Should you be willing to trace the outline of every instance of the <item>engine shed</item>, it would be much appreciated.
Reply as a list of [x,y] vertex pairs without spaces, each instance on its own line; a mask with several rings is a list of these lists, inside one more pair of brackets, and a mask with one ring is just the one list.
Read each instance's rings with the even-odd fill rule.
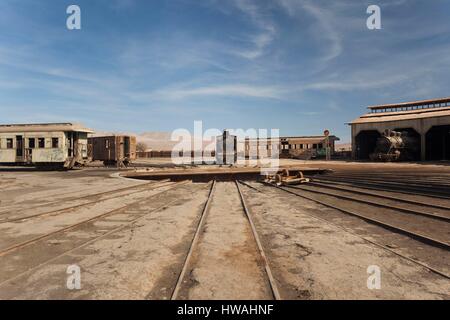
[[414,160],[421,161],[427,161],[450,160],[450,97],[441,99],[427,100],[372,106],[368,107],[369,113],[361,116],[350,123],[352,135],[352,155],[355,160],[368,160],[375,149],[377,141],[387,129],[388,130],[407,133],[411,140],[417,141],[416,144],[417,154]]

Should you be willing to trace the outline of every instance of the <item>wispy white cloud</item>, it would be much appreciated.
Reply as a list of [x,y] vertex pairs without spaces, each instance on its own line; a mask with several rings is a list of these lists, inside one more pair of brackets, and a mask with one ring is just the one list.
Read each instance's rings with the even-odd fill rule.
[[304,0],[277,0],[278,4],[291,16],[295,16],[299,14],[299,10],[302,10],[310,14],[316,21],[318,28],[313,28],[314,36],[320,39],[325,39],[328,41],[328,45],[324,45],[322,46],[324,53],[322,59],[322,63],[332,60],[337,57],[343,52],[342,37],[337,31],[336,27],[333,23],[336,19],[335,13],[332,12],[325,7],[316,5],[314,1]]
[[261,86],[242,84],[234,84],[232,85],[219,85],[203,86],[184,88],[181,87],[160,89],[150,93],[148,96],[155,99],[168,100],[179,100],[194,97],[211,96],[234,97],[243,97],[260,98],[279,99],[283,97],[284,90],[282,89],[270,86]]
[[256,33],[248,36],[248,41],[252,44],[252,48],[245,49],[241,48],[232,50],[230,52],[247,59],[255,59],[260,57],[264,54],[266,49],[272,42],[276,36],[276,26],[268,16],[268,14],[264,14],[260,11],[262,10],[258,3],[251,0],[234,0],[235,6],[242,12],[247,15],[259,31]]
[[[0,13],[7,21],[0,19],[0,26],[5,26],[0,37],[0,110],[7,111],[9,118],[38,114],[49,119],[54,107],[56,117],[70,116],[76,110],[101,123],[106,116],[108,122],[120,125],[123,117],[133,117],[143,125],[189,121],[195,115],[235,119],[231,111],[227,114],[222,113],[225,105],[248,110],[261,106],[274,113],[283,108],[285,113],[311,117],[332,110],[343,119],[350,104],[358,113],[361,100],[404,97],[408,99],[439,96],[449,88],[447,71],[450,67],[449,22],[431,18],[429,13],[413,12],[415,0],[388,2],[383,0],[391,15],[383,14],[383,31],[370,33],[365,27],[365,2],[348,0],[337,1],[315,0],[249,0],[206,0],[199,5],[196,0],[181,0],[162,9],[161,21],[148,21],[137,9],[111,13],[114,8],[150,8],[152,2],[124,0],[108,1],[107,11],[94,13],[107,20],[110,13],[115,20],[125,16],[140,19],[136,25],[130,20],[130,26],[100,32],[87,23],[82,33],[67,33],[62,20],[62,28],[46,22],[43,8],[37,19],[29,19],[34,10],[27,13],[20,10],[24,6],[8,0],[7,10]],[[194,23],[177,24],[182,14],[191,15]],[[196,6],[194,10],[179,10],[187,4]],[[433,13],[438,14],[440,7],[435,5]]]

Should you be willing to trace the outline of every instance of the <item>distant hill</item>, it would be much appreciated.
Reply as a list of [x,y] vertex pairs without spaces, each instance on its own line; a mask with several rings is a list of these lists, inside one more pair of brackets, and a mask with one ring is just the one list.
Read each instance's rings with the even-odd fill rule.
[[340,143],[338,144],[339,143],[335,144],[335,147],[336,151],[351,151],[352,147],[351,143]]
[[[146,144],[147,148],[157,151],[168,151],[173,149],[178,143],[177,141],[171,141],[171,132],[146,132],[137,134],[128,132],[114,132],[116,133],[108,132],[97,132],[90,136],[96,137],[112,135],[114,134],[119,135],[131,135],[136,136],[138,144],[140,142]],[[204,146],[208,144],[208,142],[203,142]]]

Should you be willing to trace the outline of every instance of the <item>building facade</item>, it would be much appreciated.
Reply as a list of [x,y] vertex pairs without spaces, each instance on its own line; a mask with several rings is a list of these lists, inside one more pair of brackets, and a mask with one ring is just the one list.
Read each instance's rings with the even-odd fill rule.
[[350,123],[352,134],[352,157],[357,160],[366,160],[370,158],[370,154],[375,150],[377,141],[386,130],[401,132],[417,142],[417,152],[414,160],[450,160],[450,98],[439,99],[408,102],[396,104],[382,105],[368,107],[369,113],[361,116]]

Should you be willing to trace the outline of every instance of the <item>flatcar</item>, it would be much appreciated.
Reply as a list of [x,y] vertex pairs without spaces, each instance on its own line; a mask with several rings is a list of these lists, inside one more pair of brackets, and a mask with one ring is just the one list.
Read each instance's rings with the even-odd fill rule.
[[20,124],[0,125],[0,165],[28,165],[44,167],[64,168],[69,169],[77,165],[81,165],[87,163],[87,152],[88,134],[94,132],[79,124],[67,123],[47,123],[43,124]]
[[119,166],[117,167],[127,166],[136,159],[136,136],[118,135],[110,135],[112,136],[92,137],[88,137],[89,153],[89,158],[93,161],[102,161],[105,166]]

